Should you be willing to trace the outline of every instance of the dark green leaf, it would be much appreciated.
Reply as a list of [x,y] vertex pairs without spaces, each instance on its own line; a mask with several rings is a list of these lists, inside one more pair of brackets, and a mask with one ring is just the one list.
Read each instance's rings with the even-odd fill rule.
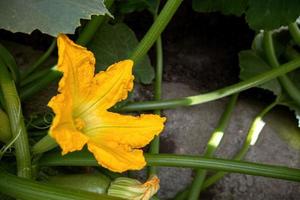
[[118,2],[119,9],[121,13],[131,13],[137,11],[141,11],[145,9],[148,9],[150,12],[155,13],[157,8],[159,4],[159,0],[129,0],[123,1],[125,0]]
[[[96,59],[96,65],[97,71],[104,70],[110,65],[121,60],[128,59],[135,48],[138,44],[138,41],[133,31],[126,25],[122,23],[118,23],[120,24],[112,25],[106,24],[100,28],[96,34],[91,42],[89,43],[88,48],[94,52]],[[145,56],[143,60],[134,66],[134,71],[135,79],[143,83],[147,84],[151,83],[154,77],[154,71],[150,63],[148,56]]]
[[247,6],[247,4],[248,0],[193,0],[192,5],[194,10],[200,12],[214,12],[219,11],[227,15],[231,14],[239,16],[243,14],[244,13]]
[[246,18],[248,23],[252,29],[256,30],[260,30],[262,29],[267,30],[271,30],[279,27],[283,25],[287,25],[292,22],[296,20],[300,13],[300,5],[298,0],[249,0],[248,5],[249,3],[249,8],[246,12]]
[[60,33],[73,33],[76,27],[80,26],[80,19],[90,19],[92,15],[104,15],[109,13],[104,5],[103,0],[90,0],[88,1],[82,0],[16,0],[12,0],[8,1],[0,1],[0,27],[13,32],[18,32],[31,33],[33,30],[38,29],[42,32],[56,37]]
[[[240,79],[242,80],[246,80],[252,77],[272,69],[267,63],[252,50],[247,50],[245,51],[241,51],[239,54],[240,74]],[[266,89],[271,91],[275,94],[277,95],[281,94],[281,87],[279,82],[275,79],[259,86],[261,88]]]

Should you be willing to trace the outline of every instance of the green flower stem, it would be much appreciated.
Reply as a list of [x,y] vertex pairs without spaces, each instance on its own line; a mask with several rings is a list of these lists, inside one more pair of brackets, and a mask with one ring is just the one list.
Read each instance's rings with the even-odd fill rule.
[[[262,176],[288,180],[300,182],[300,169],[292,168],[248,162],[227,160],[223,159],[213,158],[207,158],[196,156],[181,155],[167,154],[145,154],[146,161],[148,166],[156,166],[175,167],[198,168],[208,169],[212,170],[246,174],[258,176]],[[45,154],[39,161],[39,166],[98,166],[98,164],[91,153],[86,151],[82,151],[78,152],[70,153],[63,156],[58,152]]]
[[14,142],[16,161],[17,159],[17,172],[18,176],[27,178],[31,178],[31,160],[29,148],[28,138],[24,122],[22,113],[21,104],[16,88],[15,84],[11,77],[9,72],[4,63],[0,59],[0,84],[2,92],[3,92],[6,110],[10,121],[11,131],[13,139],[16,139],[15,144]]
[[168,0],[152,25],[133,53],[130,58],[131,59],[136,63],[140,61],[145,55],[155,42],[158,38],[169,22],[182,2],[184,1],[182,0]]
[[[103,23],[105,21],[106,17],[107,16],[92,16],[90,21],[87,24],[83,30],[80,34],[76,42],[78,44],[82,46],[86,46],[93,37],[95,33]],[[114,0],[105,0],[105,5],[108,10],[112,5],[114,2]]]
[[200,104],[211,101],[219,99],[250,88],[261,84],[269,81],[279,76],[296,69],[300,67],[300,57],[294,60],[282,65],[283,66],[268,71],[233,85],[211,92],[205,94],[201,94],[182,98],[165,100],[155,101],[148,101],[132,103],[125,105],[117,110],[125,112],[132,111],[152,110],[159,109],[166,109],[175,108],[181,106],[190,106]]
[[[154,87],[155,89],[154,94],[154,98],[155,100],[159,100],[161,99],[162,87],[162,83],[163,63],[163,58],[162,41],[160,36],[159,36],[156,42],[156,71]],[[154,154],[158,154],[159,152],[159,147],[160,143],[159,140],[159,136],[156,136],[152,142],[151,141],[149,153]],[[158,174],[158,171],[156,167],[153,166],[149,168],[149,174],[150,176],[156,174]],[[154,113],[155,114],[159,115],[161,114],[160,110],[155,110]]]
[[[277,59],[276,56],[275,50],[272,37],[272,33],[270,31],[266,31],[264,32],[263,43],[265,52],[267,59],[269,63],[273,68],[277,68],[280,67],[280,64]],[[279,80],[284,89],[291,98],[299,105],[300,105],[300,92],[298,89],[290,79],[287,75],[283,75],[278,77]]]
[[[238,94],[233,94],[235,95],[231,96],[230,100],[227,106],[220,119],[216,128],[212,134],[207,144],[207,146],[203,156],[208,158],[213,157],[214,154],[222,140],[224,133],[225,130],[228,125],[233,111],[238,98]],[[207,172],[207,171],[202,169],[198,169],[197,171],[191,187],[189,195],[187,199],[192,200],[198,200],[199,198],[203,182],[205,179]]]
[[30,76],[27,77],[22,80],[20,86],[23,87],[39,79],[43,79],[44,77],[48,75],[49,71],[49,69],[43,69],[45,70],[40,70],[35,73],[30,75]]
[[48,85],[55,80],[58,80],[62,75],[62,73],[58,71],[53,68],[51,68],[46,76],[40,78],[28,85],[23,88],[22,89],[20,92],[20,96],[21,100],[25,100],[32,96],[34,94],[46,87]]
[[34,63],[31,67],[27,68],[25,72],[21,74],[21,77],[22,81],[26,78],[34,71],[43,63],[44,63],[54,50],[56,46],[56,38],[54,38],[50,46],[44,54]]
[[58,146],[55,140],[48,134],[46,134],[43,138],[36,143],[32,148],[32,153],[35,154],[42,153],[50,150]]
[[289,31],[297,45],[300,46],[300,31],[298,26],[296,22],[289,24],[288,27]]
[[0,193],[8,195],[14,198],[18,198],[24,200],[39,200],[43,199],[48,200],[86,200],[90,199],[97,200],[121,200],[121,198],[113,197],[103,194],[99,194],[85,191],[81,190],[64,187],[60,187],[56,185],[52,184],[48,184],[31,180],[26,179],[17,177],[6,172],[2,169],[0,169]]
[[[276,101],[275,101],[260,112],[255,118],[249,130],[245,141],[240,151],[234,156],[234,160],[242,160],[246,155],[250,147],[255,144],[259,136],[259,135],[263,128],[265,123],[263,122],[263,118],[270,110],[276,106],[278,102]],[[205,181],[203,185],[202,190],[204,190],[222,178],[226,173],[224,172],[219,172],[214,175],[210,177]]]

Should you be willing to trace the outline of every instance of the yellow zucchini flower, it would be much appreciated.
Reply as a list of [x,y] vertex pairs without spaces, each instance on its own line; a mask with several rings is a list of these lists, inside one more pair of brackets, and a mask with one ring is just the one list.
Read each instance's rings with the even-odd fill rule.
[[123,172],[127,170],[138,170],[144,167],[146,163],[141,148],[148,144],[151,140],[163,130],[165,118],[155,115],[150,114],[137,116],[122,115],[106,111],[118,102],[127,98],[127,93],[132,90],[134,78],[132,74],[133,61],[129,60],[125,60],[111,65],[106,71],[102,71],[94,75],[95,65],[95,59],[93,53],[89,51],[85,48],[75,44],[66,35],[60,34],[57,39],[59,60],[56,68],[64,74],[60,81],[58,90],[59,94],[53,97],[47,105],[51,107],[55,114],[50,130],[49,134],[55,139],[62,149],[62,155],[75,151],[80,150],[87,144],[88,150],[93,153],[98,163],[104,167],[116,172]]

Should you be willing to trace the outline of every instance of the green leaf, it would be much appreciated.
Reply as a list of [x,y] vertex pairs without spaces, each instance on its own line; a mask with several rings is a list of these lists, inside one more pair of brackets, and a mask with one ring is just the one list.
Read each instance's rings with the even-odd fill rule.
[[214,12],[219,11],[223,13],[224,14],[229,15],[231,14],[239,16],[243,14],[244,13],[247,6],[247,4],[248,0],[193,0],[192,5],[192,6],[195,11],[202,12]]
[[0,1],[0,27],[13,32],[18,32],[31,33],[33,30],[38,29],[42,32],[51,35],[55,37],[60,33],[74,33],[76,27],[80,26],[80,19],[90,19],[92,15],[104,15],[109,13],[104,4],[102,0],[90,0],[88,1],[82,0],[16,0],[12,0],[8,1]]
[[156,12],[157,8],[159,5],[159,0],[128,0],[124,1],[121,1],[118,3],[119,9],[120,12],[125,14],[130,13],[137,11],[141,11],[145,9],[147,9],[154,14]]
[[[97,71],[104,70],[110,65],[121,60],[128,59],[133,51],[136,47],[138,45],[138,41],[133,31],[126,25],[122,23],[119,23],[115,25],[106,24],[101,27],[95,35],[91,42],[89,43],[88,48],[94,52],[96,59],[96,67]],[[140,82],[147,84],[151,83],[154,77],[154,71],[150,63],[149,57],[145,56],[141,62],[134,66],[134,71],[135,79]]]
[[296,20],[300,13],[300,5],[298,0],[249,0],[248,5],[249,3],[249,7],[246,13],[246,19],[251,28],[255,30],[259,30],[263,29],[266,30],[271,30],[279,27],[283,25],[287,25],[292,22],[296,21]]
[[[240,75],[239,75],[241,80],[246,80],[252,77],[272,69],[262,58],[257,55],[255,51],[251,50],[240,51],[239,55]],[[273,80],[259,86],[261,88],[266,89],[273,92],[276,95],[280,95],[282,90],[280,84],[276,79]]]

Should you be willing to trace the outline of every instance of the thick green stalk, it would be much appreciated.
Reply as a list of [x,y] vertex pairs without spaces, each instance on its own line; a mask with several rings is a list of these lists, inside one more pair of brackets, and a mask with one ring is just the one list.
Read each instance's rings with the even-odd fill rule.
[[275,78],[300,67],[300,57],[294,60],[282,65],[282,66],[271,70],[253,77],[246,80],[238,83],[209,93],[192,96],[182,98],[165,100],[155,101],[148,101],[132,103],[126,105],[120,108],[119,111],[125,111],[123,112],[134,111],[149,110],[162,109],[166,109],[175,108],[181,106],[190,106],[200,104],[211,101],[219,99],[233,94],[239,92],[243,91],[269,81]]
[[54,38],[53,41],[50,46],[44,54],[30,67],[26,69],[26,71],[22,74],[21,75],[22,80],[24,80],[26,78],[34,71],[43,63],[44,63],[54,50],[56,46],[56,38]]
[[15,144],[14,142],[16,161],[17,159],[17,172],[18,176],[27,178],[31,178],[31,160],[29,148],[28,138],[24,122],[22,113],[21,104],[16,88],[15,84],[9,72],[4,63],[0,59],[0,84],[2,92],[3,92],[6,110],[10,121],[11,130],[13,139],[16,139]]
[[289,24],[288,28],[290,33],[292,36],[297,45],[300,46],[300,31],[297,23],[295,22],[290,24]]
[[0,169],[0,193],[8,195],[14,198],[18,198],[24,200],[42,200],[40,199],[47,200],[92,200],[90,199],[97,200],[121,200],[121,198],[113,197],[103,194],[99,194],[70,188],[64,187],[60,187],[56,185],[39,182],[22,178],[17,177],[6,172],[2,169]]
[[[94,35],[105,20],[106,16],[92,16],[91,19],[86,25],[80,34],[76,42],[78,44],[82,46],[86,46],[93,37]],[[112,5],[114,2],[114,0],[105,0],[105,5],[108,10]]]
[[58,145],[54,139],[48,134],[46,134],[42,139],[38,141],[39,142],[35,144],[32,148],[32,152],[33,154],[37,154],[45,152],[50,150],[58,146]]
[[[245,142],[244,142],[242,147],[238,153],[234,156],[234,160],[242,160],[246,155],[250,147],[254,145],[258,139],[259,135],[263,128],[265,124],[263,120],[262,120],[265,115],[273,108],[277,105],[278,101],[275,101],[260,112],[255,118],[248,132]],[[203,185],[202,190],[204,190],[222,178],[226,173],[224,172],[218,172],[212,176],[207,179]]]
[[[288,180],[300,182],[300,169],[271,165],[261,164],[249,162],[237,161],[214,158],[205,158],[197,156],[180,155],[168,154],[145,154],[146,161],[148,166],[155,166],[176,167],[199,168],[237,173],[240,173],[258,176],[262,176]],[[58,152],[45,154],[39,161],[39,165],[44,166],[98,166],[98,164],[91,153],[86,151],[83,151],[66,154],[68,155],[63,156]]]
[[[280,67],[280,64],[277,59],[276,56],[275,50],[272,37],[272,33],[270,31],[266,31],[264,32],[263,43],[265,52],[267,59],[269,63],[273,68],[277,68]],[[298,88],[296,86],[290,79],[287,75],[283,75],[278,77],[279,80],[284,89],[291,98],[299,105],[300,105],[300,92]]]
[[[209,140],[205,151],[203,156],[208,158],[213,157],[214,154],[222,140],[224,133],[225,130],[228,125],[233,111],[238,97],[238,94],[234,94],[230,99],[230,100],[227,106],[220,119],[216,128],[212,134]],[[207,171],[202,169],[198,169],[196,173],[195,177],[191,186],[190,192],[188,198],[190,200],[198,200],[199,198],[202,185],[207,173]]]
[[155,42],[167,25],[172,18],[176,11],[183,1],[184,0],[168,0],[152,25],[144,37],[140,42],[138,46],[132,54],[130,58],[131,59],[135,62],[139,62],[145,55]]
[[[161,99],[162,87],[162,81],[163,61],[163,57],[162,42],[161,37],[158,37],[157,41],[156,42],[156,72],[154,88],[155,88],[154,94],[154,98],[155,100],[159,100]],[[154,154],[158,154],[159,152],[159,147],[160,143],[159,140],[159,136],[156,136],[152,142],[151,143],[149,153]],[[157,168],[153,166],[149,168],[149,175],[153,175],[158,173]],[[154,113],[158,115],[160,115],[160,110],[155,110]]]
[[20,92],[20,96],[21,100],[25,100],[31,97],[32,95],[41,90],[47,86],[52,82],[55,80],[59,79],[62,75],[62,73],[54,69],[56,67],[52,67],[54,68],[50,69],[48,74],[43,77],[40,78],[30,84],[26,85]]

